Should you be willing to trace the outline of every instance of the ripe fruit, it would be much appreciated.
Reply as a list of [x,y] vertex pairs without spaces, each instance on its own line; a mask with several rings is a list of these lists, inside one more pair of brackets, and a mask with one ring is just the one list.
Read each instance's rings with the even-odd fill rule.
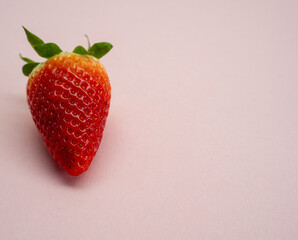
[[86,171],[89,167],[93,158],[96,153],[101,141],[103,132],[108,114],[110,104],[111,90],[109,79],[105,69],[98,59],[104,55],[112,48],[111,44],[105,42],[97,43],[90,47],[89,38],[88,41],[89,48],[87,50],[81,46],[76,47],[73,52],[63,52],[55,43],[45,43],[39,38],[24,28],[28,41],[40,56],[48,59],[42,63],[37,63],[27,58],[19,56],[28,63],[23,66],[23,71],[24,75],[29,76],[27,87],[27,99],[33,119],[49,151],[58,164],[67,172],[72,175],[78,175]]

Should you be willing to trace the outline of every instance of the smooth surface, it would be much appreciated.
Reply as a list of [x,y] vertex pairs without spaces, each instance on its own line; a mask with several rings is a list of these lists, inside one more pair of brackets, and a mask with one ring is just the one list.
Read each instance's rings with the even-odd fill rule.
[[[0,122],[0,239],[57,239],[94,239],[195,240],[199,239],[224,240],[263,240],[298,239],[298,81],[298,14],[298,2],[285,0],[275,1],[186,1],[53,1],[45,3],[29,1],[0,1],[1,49]],[[25,26],[47,42],[56,42],[63,50],[71,50],[78,44],[87,45],[84,34],[88,34],[91,41],[108,41],[114,44],[113,50],[102,59],[111,79],[112,89],[111,109],[100,150],[87,173],[77,178],[71,177],[58,168],[47,152],[30,116],[25,97],[26,78],[21,73],[22,62],[18,57],[19,52],[28,58],[39,59],[26,41],[21,25]]]

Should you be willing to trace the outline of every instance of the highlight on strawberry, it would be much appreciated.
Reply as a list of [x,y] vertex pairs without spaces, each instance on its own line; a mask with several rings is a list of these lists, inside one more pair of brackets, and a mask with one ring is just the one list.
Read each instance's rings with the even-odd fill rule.
[[71,175],[76,176],[86,171],[89,167],[99,147],[103,134],[110,106],[111,92],[111,88],[109,78],[105,69],[99,59],[109,52],[113,46],[107,42],[102,42],[96,43],[91,46],[88,38],[88,48],[86,49],[82,46],[78,46],[71,52],[63,52],[58,45],[54,43],[46,43],[38,37],[23,27],[29,42],[38,55],[46,59],[45,62],[36,62],[28,58],[24,57],[20,54],[21,59],[26,62],[22,69],[24,75],[29,77],[27,85],[27,100],[34,122],[44,141],[47,148],[52,156],[62,169]]

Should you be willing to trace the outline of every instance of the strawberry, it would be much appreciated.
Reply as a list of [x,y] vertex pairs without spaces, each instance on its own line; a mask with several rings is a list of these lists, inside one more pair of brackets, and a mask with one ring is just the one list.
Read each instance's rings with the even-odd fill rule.
[[45,43],[40,38],[33,34],[23,27],[29,42],[39,56],[46,58],[47,60],[41,63],[35,62],[27,58],[20,56],[26,63],[22,68],[24,75],[29,76],[27,87],[27,100],[34,122],[42,136],[46,146],[54,159],[67,173],[74,176],[79,175],[88,169],[97,151],[101,141],[110,106],[111,90],[109,79],[106,71],[104,67],[98,59],[105,55],[113,46],[109,43],[103,42],[95,44],[91,46],[88,38],[88,50],[81,46],[76,47],[72,52],[63,52],[55,43]]

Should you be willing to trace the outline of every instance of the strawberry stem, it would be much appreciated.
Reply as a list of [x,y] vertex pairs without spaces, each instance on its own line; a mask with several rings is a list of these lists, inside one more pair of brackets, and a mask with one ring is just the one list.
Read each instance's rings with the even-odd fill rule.
[[88,46],[88,52],[90,48],[91,47],[89,38],[87,34],[83,35],[87,38]]

